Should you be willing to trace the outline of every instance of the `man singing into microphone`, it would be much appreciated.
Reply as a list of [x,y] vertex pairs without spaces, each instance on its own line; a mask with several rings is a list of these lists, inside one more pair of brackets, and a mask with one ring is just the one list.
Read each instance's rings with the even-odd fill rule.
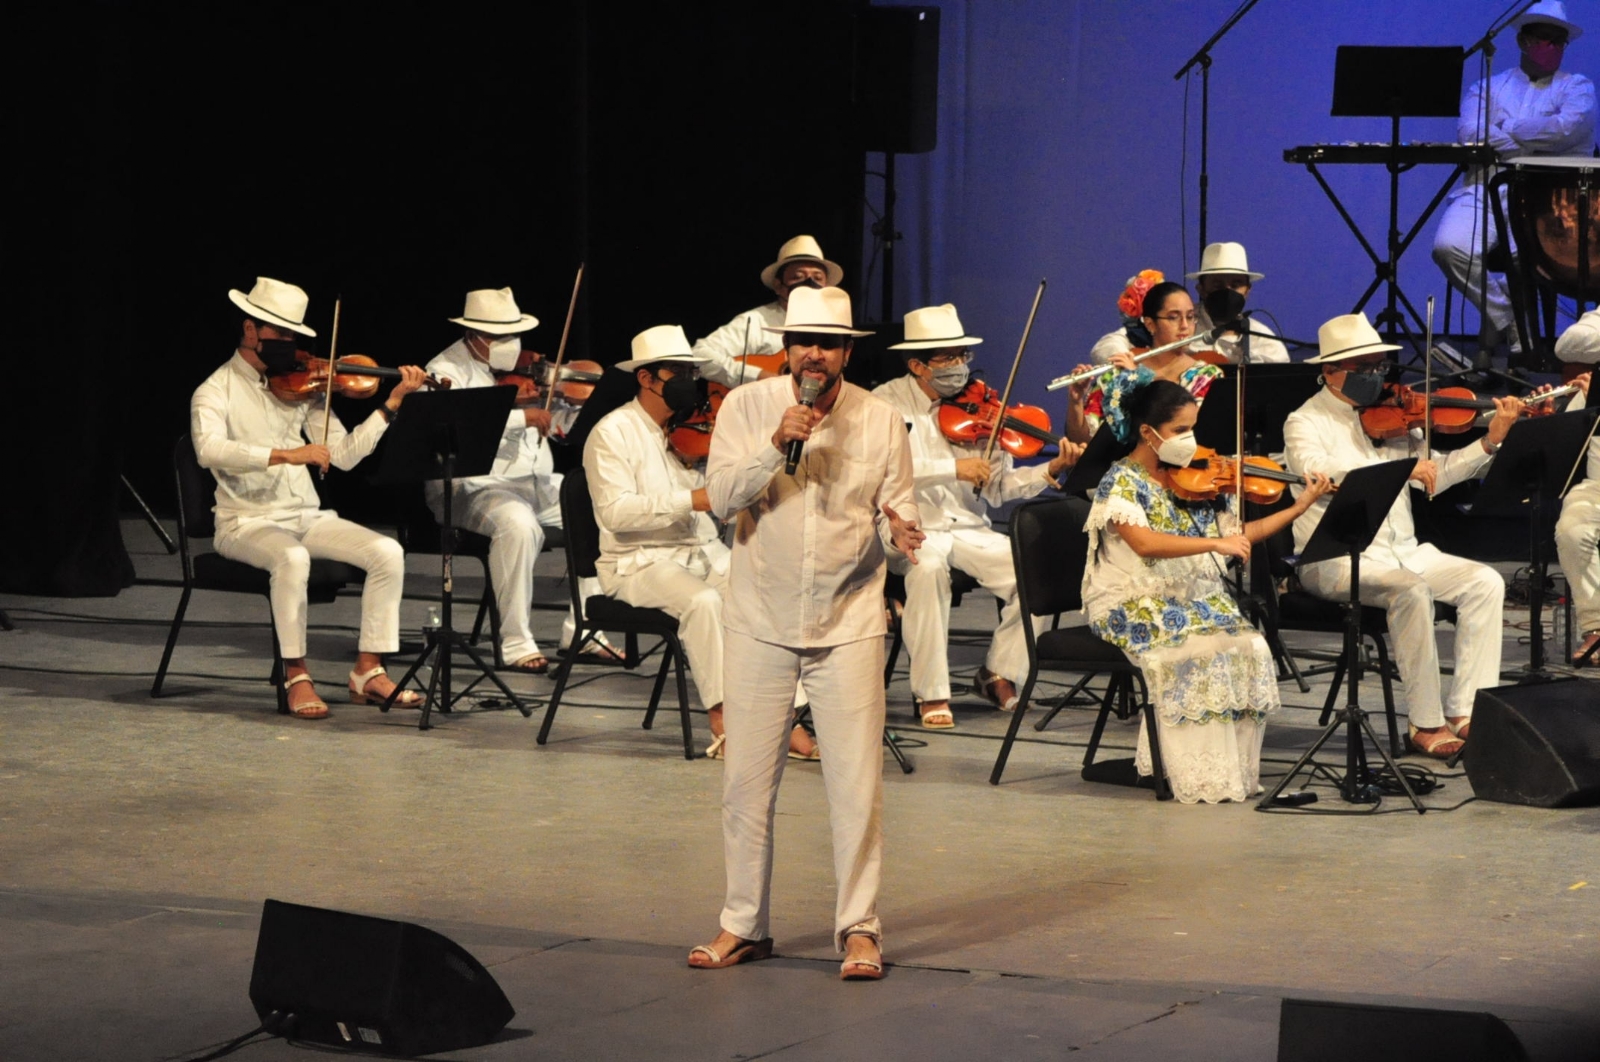
[[837,887],[834,943],[845,955],[841,979],[878,979],[883,972],[876,902],[881,866],[881,739],[885,716],[883,587],[887,552],[914,558],[921,541],[904,420],[892,407],[841,379],[855,336],[849,295],[837,288],[792,291],[781,330],[791,375],[758,381],[732,391],[722,406],[708,461],[706,486],[713,513],[736,522],[731,575],[724,611],[726,757],[723,809],[727,886],[719,936],[689,953],[692,967],[719,968],[770,956],[769,906],[776,793],[786,756],[796,680],[810,693],[830,814]]

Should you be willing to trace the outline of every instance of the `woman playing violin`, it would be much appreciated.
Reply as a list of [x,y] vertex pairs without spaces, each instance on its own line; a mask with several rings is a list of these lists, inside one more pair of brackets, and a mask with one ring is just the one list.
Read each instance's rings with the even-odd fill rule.
[[[1122,404],[1126,395],[1142,384],[1161,378],[1183,386],[1197,402],[1202,401],[1213,381],[1222,376],[1220,367],[1196,361],[1185,346],[1135,363],[1133,353],[1118,353],[1112,357],[1110,369],[1070,387],[1066,429],[1066,437],[1076,442],[1087,443],[1105,420],[1121,435]],[[1182,285],[1170,281],[1154,285],[1144,296],[1141,322],[1151,335],[1154,348],[1193,337],[1198,316],[1190,295]],[[1093,365],[1080,365],[1074,372],[1094,369]]]
[[[1123,392],[1118,438],[1133,451],[1110,468],[1098,487],[1086,526],[1091,547],[1081,594],[1093,632],[1117,646],[1141,668],[1155,711],[1164,769],[1177,800],[1188,803],[1246,799],[1258,791],[1259,757],[1267,714],[1279,707],[1276,665],[1263,638],[1247,622],[1227,590],[1220,558],[1248,559],[1252,544],[1280,530],[1330,488],[1327,476],[1312,473],[1294,506],[1239,527],[1236,498],[1222,504],[1184,502],[1172,490],[1172,474],[1193,458],[1197,402],[1187,389],[1171,380],[1153,380]],[[1141,727],[1135,763],[1141,776],[1153,774],[1148,734]]]

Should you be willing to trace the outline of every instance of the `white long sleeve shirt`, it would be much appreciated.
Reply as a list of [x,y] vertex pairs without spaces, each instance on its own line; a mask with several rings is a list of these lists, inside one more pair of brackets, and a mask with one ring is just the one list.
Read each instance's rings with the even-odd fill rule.
[[779,376],[733,389],[719,412],[708,461],[706,485],[714,513],[725,519],[738,518],[723,622],[728,629],[768,643],[797,648],[822,648],[885,634],[883,599],[886,551],[893,551],[888,521],[881,511],[886,503],[907,521],[919,521],[904,420],[896,410],[857,386],[843,383],[837,400],[814,429],[794,476],[783,473],[785,455],[771,440],[786,410],[797,404],[792,379]]
[[[1288,417],[1284,427],[1286,467],[1302,476],[1312,471],[1328,474],[1337,484],[1349,470],[1398,459],[1422,457],[1423,445],[1420,431],[1395,439],[1379,441],[1368,438],[1362,427],[1358,411],[1324,388]],[[1363,559],[1392,567],[1407,568],[1433,550],[1422,546],[1416,538],[1408,487],[1400,492],[1371,545],[1362,554]],[[1436,452],[1434,458],[1438,466],[1437,492],[1476,476],[1492,458],[1478,441],[1446,454]],[[1303,551],[1333,496],[1324,495],[1293,523],[1296,552]]]
[[[1091,351],[1091,361],[1097,364],[1109,364],[1114,354],[1130,352],[1134,348],[1124,329],[1120,328],[1098,339]],[[1286,346],[1278,339],[1252,334],[1250,338],[1250,355],[1252,363],[1287,363],[1290,359]],[[1191,351],[1213,349],[1226,358],[1229,364],[1239,364],[1244,337],[1235,334],[1220,336],[1211,345],[1198,340],[1189,347]],[[1209,331],[1215,326],[1202,306],[1197,311],[1196,336]],[[1250,324],[1252,332],[1275,334],[1267,324],[1251,317]]]
[[778,353],[783,350],[781,333],[766,332],[766,327],[782,328],[786,311],[774,301],[740,314],[693,345],[692,353],[712,359],[700,368],[704,378],[732,387],[755,380],[759,371],[736,360],[739,356]]
[[991,528],[988,507],[1039,494],[1050,483],[1045,464],[1016,468],[1010,455],[996,446],[992,459],[993,473],[980,499],[969,484],[956,478],[956,460],[983,456],[984,447],[951,443],[938,427],[939,399],[929,399],[914,377],[908,374],[875,388],[872,394],[891,405],[907,423],[917,504],[925,531],[945,531],[957,529]]
[[[1587,311],[1561,335],[1555,346],[1555,356],[1564,361],[1591,365],[1600,371],[1600,309]],[[1589,480],[1600,481],[1600,435],[1589,442],[1587,457],[1586,476]],[[1587,396],[1580,394],[1566,408],[1568,412],[1586,408]]]
[[619,575],[628,575],[663,559],[687,563],[710,543],[720,552],[715,525],[707,513],[693,511],[692,492],[704,483],[700,472],[685,467],[670,451],[665,432],[635,399],[603,417],[590,433],[584,447],[583,462],[600,534],[600,565],[611,567]]
[[[1548,78],[1534,81],[1517,65],[1490,78],[1490,100],[1489,129],[1482,129],[1484,81],[1475,82],[1463,96],[1458,123],[1458,139],[1463,143],[1490,143],[1502,160],[1521,155],[1589,155],[1594,151],[1596,124],[1596,97],[1593,83],[1585,76],[1560,70]],[[1469,169],[1455,195],[1487,182],[1489,171],[1482,166]]]
[[[513,408],[508,415],[490,474],[455,480],[457,491],[469,493],[492,487],[511,489],[528,496],[532,504],[547,501],[539,489],[540,482],[548,480],[554,466],[548,444],[538,431],[526,428],[523,409]],[[463,338],[427,362],[426,371],[442,380],[449,379],[453,389],[494,386],[499,384],[489,366],[475,358]],[[427,501],[437,509],[442,497],[441,481],[426,481],[424,488]]]
[[219,532],[248,519],[288,520],[321,506],[308,466],[269,463],[273,449],[291,449],[322,440],[325,418],[332,465],[349,471],[373,450],[389,422],[376,410],[350,433],[337,417],[327,418],[322,397],[295,403],[284,402],[270,392],[265,378],[237,352],[198,387],[191,398],[191,435],[200,465],[213,471],[217,482],[215,512]]

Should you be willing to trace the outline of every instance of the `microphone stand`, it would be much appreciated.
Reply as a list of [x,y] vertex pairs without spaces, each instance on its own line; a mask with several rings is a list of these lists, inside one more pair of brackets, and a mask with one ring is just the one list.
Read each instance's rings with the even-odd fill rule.
[[1209,75],[1212,62],[1210,51],[1255,5],[1259,0],[1246,0],[1179,70],[1174,76],[1174,80],[1181,81],[1188,72],[1197,65],[1201,68],[1202,84],[1199,192],[1199,245],[1202,254],[1207,243],[1207,222],[1209,177],[1208,160],[1209,116]]
[[[1486,145],[1489,141],[1489,120],[1491,109],[1493,59],[1497,49],[1493,39],[1535,4],[1536,0],[1527,0],[1519,5],[1514,2],[1511,8],[1492,24],[1482,37],[1463,53],[1463,61],[1481,49],[1483,56],[1483,90],[1477,132]],[[1488,175],[1486,171],[1480,185],[1480,203],[1479,240],[1473,250],[1473,255],[1484,256],[1483,244],[1488,240],[1490,213]],[[1487,269],[1480,266],[1479,294],[1481,307],[1487,303]],[[1480,348],[1474,359],[1474,368],[1481,371],[1491,368],[1491,358]],[[1445,321],[1445,332],[1449,331],[1449,322]]]

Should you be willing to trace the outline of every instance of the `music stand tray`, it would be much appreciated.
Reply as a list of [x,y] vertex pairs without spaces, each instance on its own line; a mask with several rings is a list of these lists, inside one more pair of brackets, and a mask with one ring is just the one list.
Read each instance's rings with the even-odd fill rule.
[[1092,499],[1100,482],[1113,464],[1130,451],[1118,441],[1107,423],[1102,422],[1100,427],[1068,474],[1061,487],[1062,494],[1083,496]]
[[[1258,452],[1265,454],[1282,453],[1285,447],[1283,429],[1287,412],[1298,408],[1317,392],[1321,366],[1304,363],[1253,363],[1248,366],[1245,393],[1245,424],[1258,427],[1253,434]],[[1223,376],[1213,382],[1198,413],[1195,432],[1198,443],[1224,454],[1232,454],[1235,448],[1236,398],[1235,378],[1239,372],[1239,366],[1222,366]]]
[[533,714],[453,626],[453,553],[455,542],[452,508],[454,480],[491,472],[514,398],[514,389],[502,386],[410,393],[385,437],[385,451],[375,482],[389,484],[443,480],[443,521],[441,529],[441,627],[429,631],[427,644],[380,709],[387,713],[398,694],[430,659],[435,659],[418,729],[429,729],[433,705],[448,713],[453,703],[451,688],[452,652],[459,650],[468,656],[484,677],[492,681],[526,718]]
[[1312,762],[1316,753],[1340,727],[1346,729],[1346,770],[1339,789],[1346,803],[1373,804],[1381,798],[1367,766],[1363,734],[1374,745],[1392,775],[1397,778],[1418,814],[1426,811],[1384,743],[1379,740],[1359,703],[1359,686],[1363,663],[1361,648],[1360,555],[1371,543],[1411,474],[1415,461],[1409,458],[1353,469],[1343,480],[1296,565],[1302,566],[1343,556],[1351,561],[1349,598],[1344,604],[1344,650],[1348,682],[1346,706],[1335,714],[1316,741],[1258,804],[1258,810],[1272,810],[1275,800],[1308,763],[1316,770],[1329,770]]
[[1523,681],[1545,681],[1552,677],[1546,672],[1542,624],[1544,585],[1549,564],[1545,543],[1553,536],[1553,519],[1558,507],[1552,503],[1561,499],[1576,464],[1583,459],[1600,407],[1564,413],[1524,418],[1514,424],[1493,461],[1472,506],[1474,512],[1517,512],[1525,500],[1530,503],[1529,571],[1530,575],[1530,657]]

